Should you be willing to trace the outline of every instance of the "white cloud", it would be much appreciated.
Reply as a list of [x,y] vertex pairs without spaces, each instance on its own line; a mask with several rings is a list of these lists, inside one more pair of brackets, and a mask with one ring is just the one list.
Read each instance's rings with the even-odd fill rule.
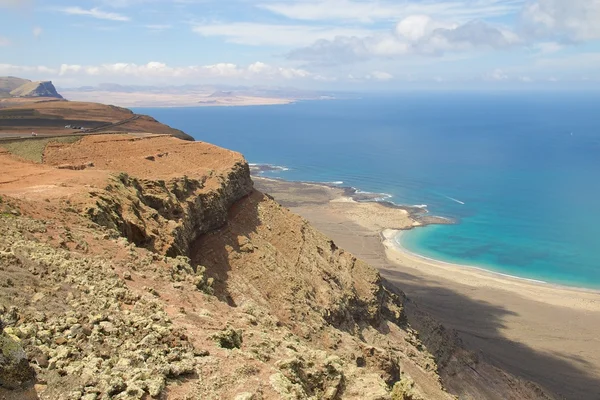
[[242,67],[232,63],[220,63],[209,65],[202,65],[179,67],[173,67],[161,62],[150,62],[146,64],[120,63],[93,65],[63,64],[58,68],[49,68],[45,66],[19,66],[8,64],[0,64],[0,75],[13,74],[45,74],[45,79],[53,76],[64,78],[77,78],[96,77],[108,80],[122,78],[132,79],[138,81],[152,80],[156,78],[161,78],[185,81],[190,80],[221,78],[244,80],[259,80],[263,81],[278,80],[319,79],[320,77],[302,69],[274,66],[259,61]]
[[482,0],[474,1],[470,0],[454,1],[402,1],[382,0],[378,1],[360,0],[304,0],[302,1],[287,1],[263,2],[259,7],[284,16],[290,19],[315,21],[324,20],[337,20],[361,22],[367,23],[382,20],[392,21],[401,19],[411,15],[429,15],[440,18],[446,18],[464,22],[474,19],[503,16],[519,11],[524,0]]
[[32,33],[35,38],[39,38],[42,34],[43,33],[43,29],[40,27],[38,26],[33,28]]
[[431,34],[436,29],[455,29],[458,24],[442,23],[443,22],[433,20],[430,16],[424,15],[412,15],[400,21],[396,26],[395,30],[398,35],[404,37],[410,41],[417,41]]
[[58,70],[44,66],[20,66],[9,64],[0,64],[0,75],[8,75],[31,74],[43,74],[54,75],[58,73]]
[[100,0],[102,4],[108,7],[117,8],[125,8],[134,6],[138,6],[143,4],[160,3],[171,3],[183,5],[185,4],[204,3],[211,1],[209,0]]
[[536,51],[536,55],[545,55],[555,53],[561,51],[564,47],[565,46],[561,44],[556,42],[541,42],[533,45],[532,48]]
[[521,18],[522,28],[530,35],[534,37],[543,37],[556,38],[571,41],[582,41],[600,39],[600,0],[537,0],[531,1],[525,5],[521,14]]
[[62,76],[62,75],[66,75],[72,73],[77,73],[81,71],[83,67],[80,65],[72,65],[62,64],[59,70],[58,74]]
[[115,21],[120,21],[124,22],[126,21],[130,21],[129,17],[116,13],[103,11],[98,8],[86,9],[79,7],[68,7],[60,10],[64,13],[70,15],[76,15],[87,16],[99,19]]
[[7,38],[0,36],[0,47],[9,46],[11,43],[11,41]]
[[370,75],[371,78],[375,80],[382,81],[388,81],[394,79],[393,75],[389,73],[381,71],[373,71]]
[[359,61],[375,58],[391,58],[409,55],[442,55],[448,52],[464,52],[479,49],[495,49],[506,48],[519,42],[519,38],[513,33],[504,29],[496,27],[482,21],[473,21],[462,24],[453,24],[437,21],[428,16],[417,15],[406,18],[398,22],[393,32],[362,37],[337,36],[332,40],[320,40],[309,46],[291,51],[288,55],[290,59],[319,64],[329,65]]
[[124,8],[132,6],[147,3],[154,2],[157,0],[102,0],[103,4],[109,7],[118,8]]
[[172,25],[168,24],[147,24],[149,25],[144,25],[145,28],[151,31],[156,32],[161,32],[172,28]]
[[580,53],[559,57],[543,58],[537,59],[531,68],[538,69],[558,71],[593,71],[595,72],[600,71],[600,53]]
[[600,79],[600,53],[588,53],[570,54],[558,55],[554,54],[532,58],[529,58],[526,63],[499,68],[482,75],[482,78],[489,81],[500,81],[509,80],[515,82],[521,82],[525,83],[557,80],[574,82],[579,81],[586,76],[596,80]]
[[335,27],[329,27],[306,25],[278,25],[262,24],[246,22],[233,23],[203,24],[194,26],[193,31],[204,36],[215,36],[224,37],[228,42],[232,43],[259,46],[263,45],[282,46],[304,46],[315,42],[320,39],[332,39],[338,36],[367,36],[373,32],[369,30]]
[[494,81],[504,81],[509,79],[509,76],[501,69],[496,69],[491,72],[485,75],[483,79]]
[[368,73],[350,73],[345,76],[346,80],[350,82],[356,83],[377,82],[384,82],[392,80],[395,78],[392,74],[386,72],[380,71],[373,71]]

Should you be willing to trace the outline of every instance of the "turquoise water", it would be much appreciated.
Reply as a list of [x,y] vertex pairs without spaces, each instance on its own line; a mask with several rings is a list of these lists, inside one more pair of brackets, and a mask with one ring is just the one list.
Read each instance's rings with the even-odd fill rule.
[[270,174],[284,179],[326,182],[340,181],[364,191],[388,194],[394,203],[412,205],[426,204],[431,213],[456,219],[456,225],[421,227],[402,236],[402,244],[413,252],[445,261],[482,267],[511,275],[563,284],[594,288],[600,288],[600,93],[428,93],[420,92],[393,96],[367,97],[357,100],[305,102],[284,106],[220,108],[137,109],[188,133],[196,138],[242,152],[250,162],[285,166],[290,170]]

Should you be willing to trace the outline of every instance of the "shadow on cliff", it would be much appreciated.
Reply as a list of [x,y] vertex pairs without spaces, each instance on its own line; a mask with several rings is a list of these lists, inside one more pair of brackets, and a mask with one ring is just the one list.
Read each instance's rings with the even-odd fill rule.
[[231,269],[231,258],[235,257],[241,253],[251,251],[247,246],[252,246],[243,242],[243,238],[247,238],[252,232],[256,232],[257,228],[261,223],[258,210],[259,203],[264,199],[265,195],[257,191],[253,191],[249,195],[235,203],[228,212],[228,221],[235,221],[235,225],[229,222],[225,226],[201,236],[190,247],[190,257],[195,270],[199,265],[206,266],[206,275],[214,280],[213,286],[214,294],[218,299],[233,307],[237,306],[231,294],[228,285],[228,279]]
[[[446,387],[462,399],[543,399],[543,394],[534,395],[536,390],[513,380],[504,380],[503,375],[490,369],[483,371],[483,365],[488,363],[516,376],[536,383],[550,392],[559,395],[563,398],[577,400],[600,400],[600,381],[589,372],[590,365],[581,358],[567,356],[558,352],[552,354],[539,352],[505,336],[503,319],[517,315],[507,309],[482,301],[475,300],[445,287],[438,286],[417,276],[384,267],[380,271],[389,284],[405,292],[411,300],[406,301],[405,308],[410,324],[420,332],[420,337],[442,366],[441,373]],[[239,254],[253,252],[252,244],[244,241],[261,226],[259,205],[266,195],[256,191],[236,203],[229,211],[229,221],[235,221],[202,236],[191,247],[192,264],[205,266],[207,275],[215,280],[213,287],[218,298],[232,306],[237,306],[231,292],[238,289],[229,287],[229,278],[232,268],[232,263]],[[473,368],[467,381],[459,379],[455,357],[460,353],[460,362]],[[454,329],[466,348],[476,354],[470,360],[457,346]],[[526,387],[530,395],[519,397],[519,387]],[[511,396],[502,397],[502,389],[511,392]],[[424,314],[432,316],[434,320],[423,318]],[[487,362],[476,363],[476,359]]]
[[[564,355],[557,351],[553,354],[539,352],[521,343],[510,340],[503,333],[504,326],[503,319],[508,316],[518,316],[513,312],[483,301],[477,301],[447,288],[434,285],[422,278],[403,272],[384,268],[379,271],[388,283],[405,292],[409,298],[406,302],[406,310],[410,324],[421,333],[421,338],[442,366],[441,371],[446,386],[460,392],[462,388],[452,384],[452,372],[448,366],[450,355],[445,353],[439,338],[439,325],[422,317],[428,314],[445,327],[455,330],[467,349],[475,352],[479,358],[514,375],[536,383],[563,398],[577,400],[600,400],[600,380],[588,372],[590,365],[582,358]],[[489,382],[492,391],[495,383]],[[563,323],[557,319],[556,323]]]

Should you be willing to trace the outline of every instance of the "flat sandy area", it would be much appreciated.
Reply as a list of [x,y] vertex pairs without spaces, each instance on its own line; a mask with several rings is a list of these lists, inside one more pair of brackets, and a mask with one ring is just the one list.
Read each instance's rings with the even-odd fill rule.
[[270,194],[281,203],[308,220],[342,247],[379,269],[383,276],[401,289],[424,310],[449,327],[457,330],[463,340],[472,350],[481,351],[487,360],[516,375],[535,382],[561,397],[569,399],[600,399],[600,293],[595,291],[551,285],[501,275],[476,268],[445,263],[425,258],[402,250],[395,245],[394,239],[399,230],[409,229],[418,224],[406,210],[390,208],[376,203],[363,203],[352,201],[342,189],[318,185],[270,180],[258,177],[254,179],[258,189]]
[[95,102],[112,104],[123,107],[195,107],[218,106],[241,106],[274,105],[289,104],[294,101],[291,99],[232,95],[228,96],[211,97],[209,92],[172,94],[174,93],[150,93],[140,92],[126,93],[102,91],[82,92],[61,91],[61,94],[66,98],[74,101]]

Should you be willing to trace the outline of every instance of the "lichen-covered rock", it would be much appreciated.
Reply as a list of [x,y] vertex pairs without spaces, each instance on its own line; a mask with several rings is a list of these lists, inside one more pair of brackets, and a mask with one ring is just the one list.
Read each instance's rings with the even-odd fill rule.
[[[34,372],[28,363],[26,354],[30,355],[41,379],[50,383],[41,398],[45,400],[64,398],[107,399],[140,399],[147,395],[159,397],[169,379],[196,373],[195,351],[182,332],[174,328],[161,303],[150,296],[141,298],[133,293],[115,271],[115,265],[105,259],[86,256],[55,248],[24,236],[23,230],[40,222],[11,219],[0,224],[0,250],[12,260],[3,267],[15,266],[19,270],[34,270],[44,277],[45,285],[37,285],[38,293],[46,293],[47,301],[53,301],[53,308],[34,312],[21,308],[0,306],[0,310],[11,324],[0,334],[0,387],[17,388],[32,380]],[[85,388],[86,392],[73,397],[77,387]],[[6,299],[0,296],[0,303]],[[60,293],[66,289],[68,294]]]
[[228,328],[211,336],[211,338],[217,342],[220,347],[227,349],[241,348],[243,339],[241,330],[237,330],[230,328]]
[[307,360],[303,356],[295,357],[290,359],[277,361],[276,365],[280,372],[271,376],[270,382],[273,387],[283,396],[294,398],[333,400],[338,398],[338,394],[341,390],[344,380],[344,366],[342,360],[338,357],[332,356],[320,359],[326,355],[320,351],[313,354],[308,354],[311,358]]
[[245,393],[241,393],[235,396],[234,400],[256,400],[256,396],[252,393],[248,392],[243,392]]
[[0,387],[11,389],[17,389],[33,381],[35,377],[34,371],[29,364],[24,350],[19,342],[19,339],[15,336],[3,331],[1,321],[0,323]]
[[411,378],[407,376],[403,376],[400,381],[395,384],[392,391],[392,400],[426,400],[416,388],[415,383]]

